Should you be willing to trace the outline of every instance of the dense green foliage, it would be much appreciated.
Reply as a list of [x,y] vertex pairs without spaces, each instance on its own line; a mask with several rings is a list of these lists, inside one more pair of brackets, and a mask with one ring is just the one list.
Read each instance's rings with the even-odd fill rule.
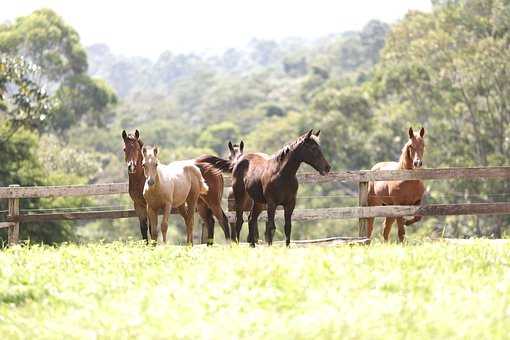
[[124,243],[13,248],[4,251],[0,259],[0,333],[7,338],[139,338],[268,338],[424,339],[439,338],[457,339],[474,338],[505,339],[510,331],[510,277],[508,273],[510,249],[508,244],[480,240],[467,245],[449,245],[441,242],[402,247],[398,245],[377,245],[369,247],[315,247],[287,249],[279,246],[251,249],[243,246],[225,247],[162,247],[148,248],[141,244]]
[[[504,165],[510,155],[509,126],[509,23],[510,4],[502,0],[461,0],[455,1],[434,1],[433,13],[411,12],[393,26],[377,21],[368,22],[361,31],[336,34],[313,40],[290,38],[279,41],[253,40],[245,47],[228,49],[222,54],[176,54],[166,50],[157,60],[114,55],[106,45],[81,46],[77,32],[51,10],[42,10],[0,26],[0,51],[13,57],[21,55],[28,61],[40,65],[39,84],[49,88],[46,100],[53,104],[47,114],[25,119],[21,133],[33,136],[17,146],[1,146],[13,152],[1,154],[0,171],[10,175],[0,179],[3,185],[12,183],[31,184],[96,183],[126,180],[120,136],[120,131],[139,129],[145,142],[161,145],[163,161],[190,158],[206,153],[224,155],[228,140],[245,142],[246,150],[272,153],[310,128],[321,129],[324,152],[335,170],[369,169],[375,162],[398,159],[409,126],[427,128],[425,167]],[[426,203],[509,201],[510,189],[504,181],[461,181],[427,182]],[[423,235],[439,233],[451,236],[505,236],[510,219],[500,216],[428,218],[408,230]],[[356,186],[339,183],[334,185],[301,186],[298,207],[346,206],[356,204]],[[115,239],[138,235],[135,220],[97,221],[80,230],[80,235],[89,238]],[[355,233],[353,221],[296,224],[294,238]],[[94,205],[129,207],[129,198],[107,197],[95,201]],[[14,110],[2,114],[3,124],[14,125]],[[47,201],[55,207],[57,201]],[[23,170],[13,175],[12,170]]]
[[[27,17],[18,18],[15,23],[0,25],[0,185],[19,184],[23,186],[62,184],[83,184],[95,176],[100,168],[97,156],[93,153],[81,151],[51,135],[57,131],[64,141],[67,134],[61,134],[67,129],[78,124],[102,126],[105,112],[116,102],[116,97],[111,89],[101,80],[95,80],[86,74],[87,66],[85,50],[80,46],[77,33],[70,27],[66,25],[60,17],[50,10],[40,10]],[[33,241],[60,242],[77,238],[74,229],[70,223],[33,223],[20,229],[22,238],[30,237]],[[89,199],[53,200],[22,200],[21,209],[41,210],[55,207],[62,208],[86,204]],[[6,202],[1,201],[0,210],[6,209]],[[1,230],[0,241],[5,238],[5,230]]]

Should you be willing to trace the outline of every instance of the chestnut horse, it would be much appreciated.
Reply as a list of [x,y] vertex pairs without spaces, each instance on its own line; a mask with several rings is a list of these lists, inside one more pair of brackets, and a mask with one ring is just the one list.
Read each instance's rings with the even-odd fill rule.
[[217,158],[210,160],[210,164],[223,171],[232,172],[232,186],[234,194],[236,209],[236,237],[238,241],[243,219],[243,208],[250,197],[254,202],[251,209],[249,221],[249,233],[248,240],[253,248],[255,244],[255,230],[257,226],[257,220],[265,204],[267,204],[267,212],[268,218],[265,235],[267,243],[271,245],[276,227],[274,220],[277,206],[282,205],[284,209],[286,246],[290,246],[291,230],[291,219],[296,201],[296,196],[299,185],[296,174],[302,162],[309,164],[322,175],[328,173],[331,167],[322,154],[319,138],[320,131],[314,134],[310,131],[293,142],[287,145],[270,157],[263,154],[253,153],[243,155],[234,162]]
[[[369,182],[368,206],[393,205],[420,205],[426,188],[421,180],[406,180],[404,181],[383,181]],[[409,130],[409,139],[403,147],[399,162],[384,162],[378,163],[372,167],[372,170],[411,170],[421,168],[423,164],[423,158],[425,145],[424,141],[425,129],[421,128],[419,136],[415,135],[411,127]],[[400,242],[404,242],[405,232],[404,225],[410,225],[422,219],[421,216],[415,216],[413,219],[405,221],[403,217],[385,217],[383,234],[384,240],[388,241],[391,228],[395,220],[397,221],[398,231],[398,238]],[[373,229],[374,218],[368,218],[367,236],[370,240]]]
[[[203,233],[203,241],[207,240],[208,245],[213,244],[214,236],[214,220],[213,215],[218,220],[225,234],[225,239],[230,240],[230,232],[227,218],[221,207],[221,202],[223,194],[224,184],[223,176],[219,172],[215,171],[207,164],[200,162],[200,157],[195,160],[195,164],[199,167],[206,182],[209,187],[209,191],[205,197],[201,197],[197,206],[197,211],[204,222],[207,228]],[[147,229],[148,231],[147,209],[147,205],[143,195],[143,188],[146,180],[142,165],[142,150],[143,144],[138,130],[133,134],[127,134],[125,130],[122,133],[124,145],[125,160],[127,164],[129,177],[129,192],[130,196],[133,201],[135,210],[140,222],[140,229],[143,239],[148,242]]]
[[148,228],[147,211],[147,205],[143,195],[143,188],[146,180],[142,165],[142,154],[141,150],[143,146],[143,142],[139,137],[139,132],[137,129],[134,134],[127,134],[125,130],[123,130],[122,135],[124,146],[125,160],[127,164],[129,181],[128,186],[128,191],[131,198],[133,200],[135,212],[139,219],[141,235],[144,240],[148,243],[148,237],[147,232]]
[[207,194],[208,188],[199,168],[195,165],[193,161],[179,161],[173,162],[167,165],[159,164],[157,147],[143,146],[142,151],[143,158],[142,163],[146,179],[143,191],[143,196],[147,203],[147,209],[149,221],[151,238],[153,241],[157,241],[158,231],[158,211],[162,208],[163,214],[161,228],[164,243],[166,243],[169,217],[172,208],[176,208],[183,218],[186,225],[187,243],[193,245],[193,235],[194,215],[199,196]]

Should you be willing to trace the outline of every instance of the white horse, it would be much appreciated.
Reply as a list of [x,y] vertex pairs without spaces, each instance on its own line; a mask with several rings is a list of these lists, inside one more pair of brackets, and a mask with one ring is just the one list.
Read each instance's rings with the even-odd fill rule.
[[144,146],[142,150],[143,158],[142,164],[146,178],[143,195],[147,203],[148,216],[150,224],[150,232],[152,241],[157,241],[158,233],[158,210],[163,208],[163,217],[161,225],[161,229],[164,243],[166,243],[169,217],[172,208],[177,208],[180,214],[184,219],[186,225],[187,237],[187,243],[192,245],[193,237],[194,212],[200,195],[205,195],[208,191],[208,187],[203,178],[199,168],[190,161],[179,161],[173,162],[167,165],[159,164],[157,147]]

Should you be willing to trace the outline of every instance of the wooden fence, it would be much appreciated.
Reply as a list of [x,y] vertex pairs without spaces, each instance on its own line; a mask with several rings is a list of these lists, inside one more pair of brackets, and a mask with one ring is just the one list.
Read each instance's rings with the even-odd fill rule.
[[[366,218],[377,217],[463,215],[510,214],[510,202],[494,203],[449,204],[412,206],[384,206],[368,207],[368,181],[397,180],[430,180],[481,179],[510,179],[510,167],[479,167],[475,168],[444,168],[411,170],[353,171],[335,172],[324,176],[314,173],[308,173],[298,174],[298,178],[301,183],[320,183],[344,181],[359,183],[359,207],[345,207],[296,210],[293,215],[293,220],[300,221],[306,221],[326,219],[359,219],[359,236],[366,236]],[[14,185],[7,187],[0,187],[0,199],[8,199],[8,213],[6,221],[0,222],[0,228],[8,228],[8,240],[10,244],[16,243],[18,239],[20,223],[26,222],[43,221],[97,219],[111,219],[137,217],[134,210],[121,210],[24,214],[20,213],[20,200],[29,198],[87,196],[123,194],[128,192],[128,183],[114,183],[82,186],[21,187]],[[283,219],[282,211],[277,211],[276,218]],[[234,220],[235,214],[230,212],[228,216],[230,221]],[[266,219],[265,212],[259,219]]]

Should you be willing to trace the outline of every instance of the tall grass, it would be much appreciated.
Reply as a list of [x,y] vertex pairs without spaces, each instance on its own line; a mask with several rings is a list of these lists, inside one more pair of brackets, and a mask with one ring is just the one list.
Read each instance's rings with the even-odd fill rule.
[[201,338],[213,339],[238,338],[358,338],[376,339],[455,338],[502,339],[510,335],[510,246],[506,243],[493,244],[488,241],[477,241],[468,245],[433,243],[409,246],[387,245],[292,248],[276,247],[251,249],[243,246],[189,247],[166,246],[148,247],[135,243],[64,245],[56,248],[39,246],[19,247],[0,252],[0,334],[1,338]]

